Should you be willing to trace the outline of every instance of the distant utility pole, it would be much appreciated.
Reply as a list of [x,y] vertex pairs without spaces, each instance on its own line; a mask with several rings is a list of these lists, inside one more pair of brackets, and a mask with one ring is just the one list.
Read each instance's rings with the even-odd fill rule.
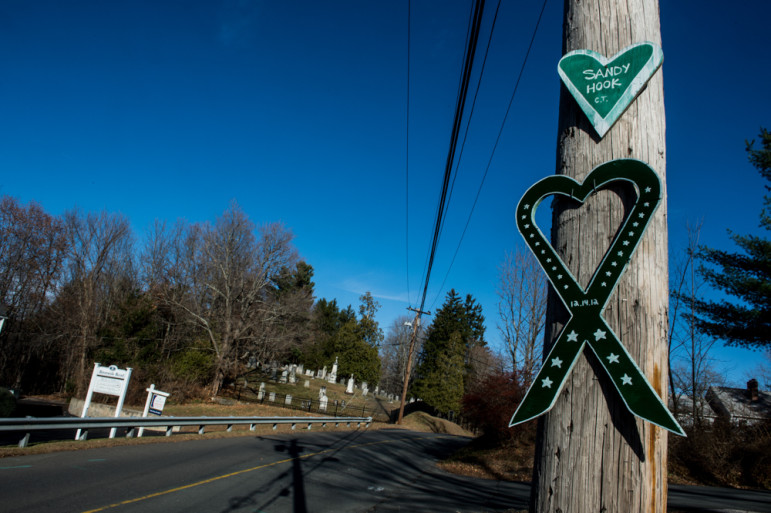
[[[531,512],[666,512],[667,474],[667,431],[631,415],[591,349],[585,346],[552,409],[539,420]],[[556,172],[580,181],[594,168],[613,159],[635,159],[645,162],[657,173],[662,183],[663,199],[604,312],[605,319],[663,401],[667,403],[668,245],[667,237],[665,123],[662,73],[660,69],[613,127],[601,139],[566,88],[561,87]],[[637,195],[628,187],[617,186],[593,195],[581,208],[569,199],[555,199],[552,223],[552,245],[582,286],[586,287]],[[658,0],[564,0],[563,53],[581,49],[592,50],[610,58],[631,44],[648,41],[661,46]],[[546,330],[547,351],[568,319],[559,297],[550,290]]]
[[418,329],[420,322],[420,317],[422,314],[431,315],[431,313],[426,311],[425,312],[418,309],[409,308],[407,309],[416,313],[412,326],[413,328],[408,351],[408,357],[407,359],[400,406],[397,422],[397,424],[402,424],[405,404],[411,371],[414,349]]

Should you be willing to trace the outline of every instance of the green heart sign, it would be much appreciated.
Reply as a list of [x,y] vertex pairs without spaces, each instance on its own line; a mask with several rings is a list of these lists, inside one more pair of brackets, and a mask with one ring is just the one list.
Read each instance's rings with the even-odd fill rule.
[[567,54],[558,62],[558,74],[600,136],[602,138],[636,97],[651,77],[662,64],[663,56],[662,49],[650,42],[644,42],[629,46],[610,59],[590,50],[577,50]]
[[[630,159],[610,161],[596,168],[580,183],[569,177],[560,175],[550,176],[534,184],[524,195],[517,206],[517,227],[546,273],[556,293],[570,313],[570,319],[563,328],[510,422],[511,426],[527,421],[543,414],[552,408],[570,372],[585,346],[592,350],[629,410],[635,415],[679,435],[684,435],[683,430],[654,390],[641,370],[603,317],[603,311],[615,287],[631,259],[662,197],[660,180],[654,171],[643,162]],[[586,289],[581,286],[535,223],[535,211],[544,198],[555,195],[571,198],[581,204],[599,189],[614,182],[627,182],[633,184],[637,193],[637,199]]]

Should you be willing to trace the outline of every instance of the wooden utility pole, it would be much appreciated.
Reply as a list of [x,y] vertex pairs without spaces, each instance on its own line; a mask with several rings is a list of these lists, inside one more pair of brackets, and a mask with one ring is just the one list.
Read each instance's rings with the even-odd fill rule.
[[[552,410],[539,421],[531,510],[539,512],[666,512],[667,473],[667,431],[631,415],[590,349],[585,347]],[[625,113],[601,140],[565,86],[561,91],[556,172],[581,180],[596,166],[615,159],[638,159],[648,164],[659,176],[663,186],[663,199],[629,265],[607,305],[603,315],[666,405],[667,387],[668,266],[667,237],[665,125],[662,72],[658,71]],[[595,194],[581,207],[568,199],[555,199],[552,226],[552,245],[582,286],[586,287],[636,197],[634,190],[618,186]],[[564,0],[563,53],[581,49],[593,50],[610,58],[629,45],[645,41],[661,45],[658,0]],[[560,299],[550,290],[546,332],[547,351],[568,319]]]
[[410,378],[415,342],[416,342],[417,332],[420,322],[420,316],[423,314],[430,315],[430,312],[424,312],[418,309],[408,308],[408,310],[416,312],[412,327],[413,328],[409,346],[402,392],[397,424],[402,424],[405,404]]

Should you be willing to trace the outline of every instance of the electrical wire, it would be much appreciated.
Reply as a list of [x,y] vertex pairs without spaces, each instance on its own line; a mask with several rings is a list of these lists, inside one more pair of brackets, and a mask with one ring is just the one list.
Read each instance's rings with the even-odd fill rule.
[[430,276],[433,265],[445,210],[447,205],[447,197],[455,156],[463,111],[464,111],[471,71],[478,39],[484,5],[484,0],[477,0],[475,5],[472,26],[466,52],[464,66],[462,74],[461,85],[456,105],[450,144],[447,157],[438,207],[424,283],[419,311],[424,309]]
[[468,228],[487,176],[495,153],[498,146],[515,97],[537,34],[548,0],[544,0],[527,50],[510,99],[493,147],[474,201],[449,267],[440,287],[437,296],[431,304],[434,305],[440,296],[458,253]]
[[407,298],[409,303],[411,303],[411,295],[409,285],[410,280],[409,276],[409,136],[410,114],[410,62],[411,40],[411,0],[407,0],[407,54],[406,85],[406,126],[405,155],[405,167],[406,171],[405,184],[405,242],[406,264],[407,290]]

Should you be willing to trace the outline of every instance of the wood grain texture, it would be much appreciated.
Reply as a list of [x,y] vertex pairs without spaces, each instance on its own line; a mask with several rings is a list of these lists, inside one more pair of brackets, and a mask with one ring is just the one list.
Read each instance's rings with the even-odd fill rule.
[[[631,415],[589,349],[585,349],[552,410],[540,420],[531,510],[541,512],[583,513],[590,512],[664,512],[666,508],[666,431]],[[601,141],[565,87],[561,88],[557,160],[557,172],[581,180],[595,167],[612,159],[633,158],[646,162],[662,179],[664,198],[603,315],[666,404],[667,374],[668,283],[665,124],[662,72],[661,68],[625,113]],[[610,57],[634,42],[649,41],[661,46],[658,0],[565,0],[563,34],[563,53],[586,48]],[[555,201],[551,236],[553,246],[582,285],[586,286],[634,200],[633,189],[616,188],[596,194],[580,208],[568,200]],[[566,321],[566,312],[558,297],[551,292],[547,316],[546,353]]]

